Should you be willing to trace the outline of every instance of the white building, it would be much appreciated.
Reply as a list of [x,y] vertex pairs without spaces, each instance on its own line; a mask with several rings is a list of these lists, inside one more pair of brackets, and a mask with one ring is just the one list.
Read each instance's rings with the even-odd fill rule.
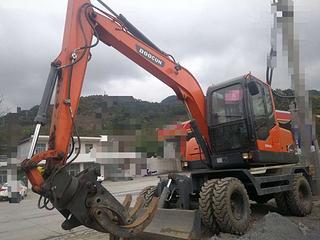
[[[136,176],[143,176],[147,173],[147,169],[161,173],[165,173],[177,170],[176,163],[174,159],[176,155],[174,150],[171,145],[165,144],[164,148],[165,158],[146,158],[146,153],[136,152],[136,136],[107,136],[103,135],[98,137],[80,137],[81,143],[80,153],[76,160],[68,167],[68,170],[71,175],[75,175],[89,167],[96,167],[104,177],[105,179],[118,180],[122,179],[124,180]],[[32,140],[32,136],[22,141],[21,141],[17,147],[17,157],[18,167],[28,154]],[[6,156],[0,156],[0,183],[3,183],[7,181],[7,162],[8,160]],[[38,141],[35,151],[37,153],[47,150],[48,146],[49,136],[40,135]],[[78,149],[77,138],[74,138],[75,142],[75,153]],[[171,153],[170,157],[167,153]],[[74,153],[70,159],[76,154]]]
[[0,184],[3,183],[7,182],[7,156],[5,155],[0,155]]
[[[104,177],[106,179],[110,179],[114,180],[119,179],[125,179],[146,174],[146,169],[147,167],[145,154],[135,152],[135,146],[136,136],[106,136],[104,135],[99,137],[80,137],[81,142],[80,153],[76,160],[67,168],[70,174],[75,175],[89,167],[96,167]],[[20,142],[20,143],[17,147],[17,160],[23,161],[28,154],[31,145],[32,137],[30,137]],[[47,150],[48,146],[49,136],[39,135],[38,142],[35,151],[37,153]],[[74,152],[70,158],[71,159],[79,149],[78,146],[77,139],[75,136],[75,147]]]

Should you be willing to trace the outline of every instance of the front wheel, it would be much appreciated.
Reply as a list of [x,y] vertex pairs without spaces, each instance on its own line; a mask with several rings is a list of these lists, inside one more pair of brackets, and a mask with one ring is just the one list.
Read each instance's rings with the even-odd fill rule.
[[214,233],[218,233],[219,229],[215,219],[214,214],[213,198],[213,194],[214,186],[218,183],[218,179],[211,179],[204,183],[204,184],[201,189],[200,193],[199,202],[199,209],[201,213],[202,219],[203,224],[207,227]]
[[278,209],[279,213],[286,216],[291,215],[291,212],[288,205],[287,198],[287,192],[282,192],[274,194],[274,196]]
[[244,186],[241,181],[235,178],[225,178],[220,180],[214,185],[213,198],[214,214],[221,231],[229,233],[241,235],[245,233],[249,227],[250,213],[251,213],[250,208],[249,198],[246,190]]

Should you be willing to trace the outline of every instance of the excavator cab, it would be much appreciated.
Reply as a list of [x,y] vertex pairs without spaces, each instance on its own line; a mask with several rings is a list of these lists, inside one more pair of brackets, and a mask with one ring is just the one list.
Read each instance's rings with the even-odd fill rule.
[[257,165],[280,164],[296,163],[298,160],[294,151],[292,150],[295,143],[291,132],[286,129],[280,127],[276,118],[275,109],[270,86],[251,75],[236,78],[219,85],[214,86],[209,88],[207,92],[207,112],[209,133],[213,155],[212,158],[212,164],[213,168],[218,169],[246,167]]

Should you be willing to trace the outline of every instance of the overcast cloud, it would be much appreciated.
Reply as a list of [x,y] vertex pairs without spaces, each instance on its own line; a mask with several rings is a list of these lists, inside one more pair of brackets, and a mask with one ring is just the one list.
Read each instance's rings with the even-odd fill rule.
[[[270,45],[270,30],[272,22],[270,0],[227,0],[223,1],[199,0],[178,1],[166,0],[159,1],[137,0],[133,1],[125,0],[108,0],[107,3],[117,12],[123,14],[154,42],[165,51],[175,56],[178,61],[195,75],[205,92],[208,86],[250,72],[261,79],[265,78],[266,58]],[[59,54],[61,46],[67,2],[66,0],[0,0],[0,94],[5,95],[6,103],[14,110],[15,106],[29,108],[40,102],[51,61]],[[164,98],[175,93],[171,89],[113,49],[102,43],[92,51],[93,57],[89,64],[83,91],[83,95],[96,94],[121,95],[132,95],[137,98],[150,101],[160,101]],[[320,16],[320,0],[296,0],[297,18],[297,27],[301,41],[301,57],[305,70],[308,87],[320,89],[319,75],[320,71],[320,34],[319,30]],[[290,88],[290,83],[287,73],[287,63],[284,57],[279,56],[273,87]]]

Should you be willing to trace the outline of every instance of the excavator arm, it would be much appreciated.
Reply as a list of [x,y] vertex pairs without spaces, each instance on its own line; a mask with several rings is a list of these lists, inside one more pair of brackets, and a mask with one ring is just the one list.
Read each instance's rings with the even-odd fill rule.
[[[77,135],[80,146],[80,140],[75,121],[85,73],[87,64],[91,57],[90,49],[96,46],[100,41],[116,49],[173,89],[180,100],[184,102],[190,117],[195,121],[202,139],[205,144],[209,147],[209,139],[206,118],[206,105],[204,95],[199,84],[189,71],[180,65],[169,55],[163,52],[144,36],[121,15],[118,15],[100,1],[110,13],[96,7],[91,4],[89,0],[69,0],[61,53],[52,63],[48,79],[36,119],[36,127],[28,157],[22,165],[32,185],[34,191],[41,196],[38,203],[40,208],[52,209],[48,207],[49,201],[66,219],[62,225],[63,229],[71,229],[77,226],[82,225],[104,232],[109,232],[118,237],[130,237],[142,231],[150,222],[156,210],[158,199],[154,198],[149,209],[139,218],[137,213],[143,204],[143,199],[138,199],[133,209],[129,209],[131,197],[127,196],[123,204],[119,203],[96,179],[98,173],[93,169],[87,169],[74,177],[68,175],[66,169],[79,153],[80,147],[76,154],[68,154],[69,145],[74,146],[73,134]],[[55,89],[55,96],[51,124],[48,150],[34,155],[34,151],[39,134],[41,126],[45,124],[48,108]],[[45,161],[44,169],[40,170],[39,165],[40,161]]]

